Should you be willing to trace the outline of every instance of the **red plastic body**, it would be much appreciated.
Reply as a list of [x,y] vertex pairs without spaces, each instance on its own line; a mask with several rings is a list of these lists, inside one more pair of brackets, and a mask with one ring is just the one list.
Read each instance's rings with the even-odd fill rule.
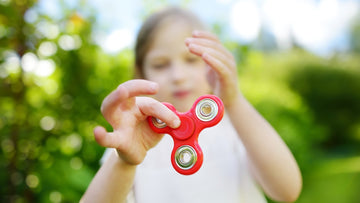
[[[152,121],[152,117],[147,118],[150,127],[154,132],[161,133],[165,133],[171,135],[174,141],[174,145],[171,156],[171,161],[173,166],[175,170],[181,174],[186,175],[190,175],[198,171],[202,165],[203,159],[203,153],[198,143],[198,137],[200,132],[205,128],[213,126],[219,123],[223,117],[224,111],[224,106],[222,101],[217,96],[213,95],[205,95],[198,98],[193,105],[189,111],[184,113],[177,111],[174,106],[168,103],[163,102],[167,107],[178,115],[181,121],[181,126],[175,129],[168,126],[161,128],[155,127]],[[185,145],[189,145],[196,151],[197,155],[197,159],[194,165],[189,169],[183,169],[178,166],[175,161],[175,153],[178,148]],[[197,103],[204,99],[210,99],[216,102],[218,109],[217,114],[212,120],[208,121],[203,121],[198,118],[195,111]]]

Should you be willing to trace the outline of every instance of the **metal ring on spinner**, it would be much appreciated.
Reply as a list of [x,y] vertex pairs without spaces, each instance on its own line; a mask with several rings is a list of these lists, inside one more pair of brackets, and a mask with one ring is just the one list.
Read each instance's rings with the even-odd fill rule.
[[154,117],[152,117],[152,122],[155,127],[159,128],[163,128],[167,126],[166,123],[159,119]]
[[[189,145],[185,145],[178,148],[175,153],[175,161],[178,167],[185,170],[191,169],[193,167],[197,160],[197,154],[194,149],[190,146]],[[186,157],[187,154],[190,157]]]
[[197,103],[195,111],[197,117],[202,121],[210,121],[215,118],[215,117],[218,113],[218,107],[217,103],[213,100],[208,98],[205,98]]

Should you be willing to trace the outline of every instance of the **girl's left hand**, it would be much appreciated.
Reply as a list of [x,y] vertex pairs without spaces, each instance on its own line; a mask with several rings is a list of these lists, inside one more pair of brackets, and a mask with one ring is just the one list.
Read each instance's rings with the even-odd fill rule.
[[222,44],[218,38],[214,34],[204,31],[194,31],[191,37],[186,39],[185,42],[190,52],[201,57],[205,62],[209,68],[208,79],[214,91],[214,94],[218,95],[223,101],[225,106],[227,107],[231,106],[241,93],[238,86],[238,80],[237,69],[235,60],[233,56]]

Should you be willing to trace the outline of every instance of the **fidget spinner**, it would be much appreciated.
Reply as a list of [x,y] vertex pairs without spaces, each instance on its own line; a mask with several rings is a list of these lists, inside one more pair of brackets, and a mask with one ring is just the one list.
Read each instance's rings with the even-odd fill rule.
[[184,113],[176,111],[174,106],[166,102],[162,103],[179,116],[182,124],[177,128],[171,128],[159,119],[151,116],[147,118],[150,128],[157,133],[165,133],[170,135],[174,141],[174,145],[171,156],[171,162],[175,170],[181,174],[186,175],[191,175],[199,170],[203,161],[203,153],[198,143],[198,137],[200,132],[205,128],[213,126],[219,123],[223,116],[224,112],[224,106],[221,100],[217,96],[211,95],[204,95],[197,99],[190,110]]

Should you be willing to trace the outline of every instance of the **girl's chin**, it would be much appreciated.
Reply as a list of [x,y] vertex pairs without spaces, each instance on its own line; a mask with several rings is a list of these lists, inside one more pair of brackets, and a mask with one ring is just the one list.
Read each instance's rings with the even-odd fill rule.
[[177,100],[177,101],[173,103],[173,104],[177,111],[181,112],[185,112],[189,111],[192,106],[194,101],[190,100]]

